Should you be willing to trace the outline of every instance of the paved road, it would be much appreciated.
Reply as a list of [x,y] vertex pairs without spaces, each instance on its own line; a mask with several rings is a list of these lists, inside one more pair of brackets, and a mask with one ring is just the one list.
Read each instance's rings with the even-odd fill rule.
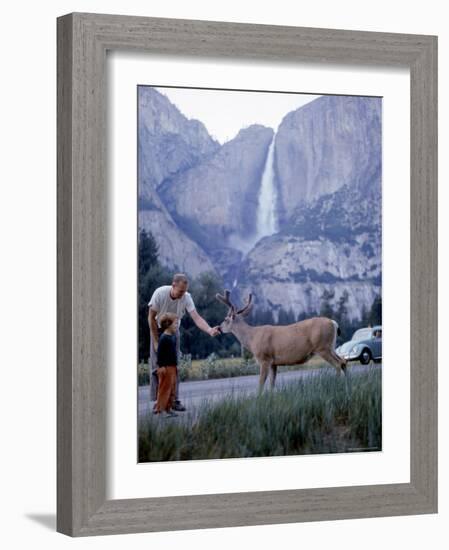
[[[201,406],[204,401],[217,401],[231,395],[246,395],[257,394],[259,375],[240,376],[238,377],[199,381],[191,381],[181,382],[179,390],[180,399],[186,407],[188,412],[194,414]],[[280,388],[296,380],[313,376],[323,372],[323,369],[309,369],[311,370],[287,371],[289,372],[278,373],[276,381],[276,388]],[[149,386],[139,387],[138,403],[139,417],[144,418],[154,403],[149,401]],[[348,367],[350,373],[365,371],[366,369],[381,366],[373,363],[371,365],[365,366],[355,364]],[[329,372],[335,372],[333,368],[328,368]],[[266,383],[266,388],[270,387],[268,379]],[[179,416],[186,416],[182,412]]]

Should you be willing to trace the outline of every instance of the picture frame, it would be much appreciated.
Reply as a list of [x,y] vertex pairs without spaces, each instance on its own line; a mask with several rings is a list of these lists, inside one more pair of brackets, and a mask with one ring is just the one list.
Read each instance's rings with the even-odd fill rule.
[[[322,29],[78,13],[58,17],[58,98],[57,205],[58,211],[57,370],[57,531],[72,536],[82,536],[298,522],[433,513],[437,512],[437,37],[431,36]],[[411,285],[410,442],[410,482],[391,484],[112,500],[106,499],[106,413],[107,355],[105,319],[107,315],[107,203],[106,122],[106,51],[117,50],[208,57],[299,61],[408,67],[410,71],[411,133],[410,137],[411,249],[410,281]]]

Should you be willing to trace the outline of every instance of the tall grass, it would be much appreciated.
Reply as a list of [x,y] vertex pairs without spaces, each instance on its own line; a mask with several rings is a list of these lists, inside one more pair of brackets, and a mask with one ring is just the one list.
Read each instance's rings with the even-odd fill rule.
[[151,416],[142,421],[139,430],[139,462],[158,461],[272,456],[323,453],[331,453],[381,449],[381,368],[372,368],[362,373],[351,373],[346,377],[336,377],[335,372],[319,370],[285,388],[265,393],[258,397],[240,397],[232,395],[221,402],[205,401],[194,418],[162,419]]

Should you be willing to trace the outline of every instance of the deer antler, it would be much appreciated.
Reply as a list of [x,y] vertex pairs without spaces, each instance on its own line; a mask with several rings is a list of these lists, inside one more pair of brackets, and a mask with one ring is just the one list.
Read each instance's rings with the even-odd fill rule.
[[235,308],[233,304],[231,303],[230,298],[230,292],[229,290],[225,290],[225,296],[223,296],[217,293],[216,296],[217,300],[218,300],[229,307],[232,311],[235,311]]
[[248,312],[248,311],[251,307],[252,299],[252,295],[253,294],[249,293],[248,298],[244,307],[236,312],[238,313],[236,314],[243,315]]

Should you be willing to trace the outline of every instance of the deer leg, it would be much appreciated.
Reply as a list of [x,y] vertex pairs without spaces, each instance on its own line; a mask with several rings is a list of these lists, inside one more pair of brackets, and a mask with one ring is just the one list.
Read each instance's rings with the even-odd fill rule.
[[274,390],[276,378],[277,372],[277,365],[271,365],[270,368],[270,388]]
[[347,361],[347,360],[339,356],[335,351],[331,351],[332,356],[340,363],[340,367],[344,374],[346,375]]
[[336,368],[338,376],[343,371],[345,374],[346,365],[346,361],[342,359],[336,354],[328,350],[322,350],[317,352],[322,358]]
[[270,363],[268,362],[260,362],[260,368],[259,389],[259,395],[262,393],[268,373],[270,367]]

